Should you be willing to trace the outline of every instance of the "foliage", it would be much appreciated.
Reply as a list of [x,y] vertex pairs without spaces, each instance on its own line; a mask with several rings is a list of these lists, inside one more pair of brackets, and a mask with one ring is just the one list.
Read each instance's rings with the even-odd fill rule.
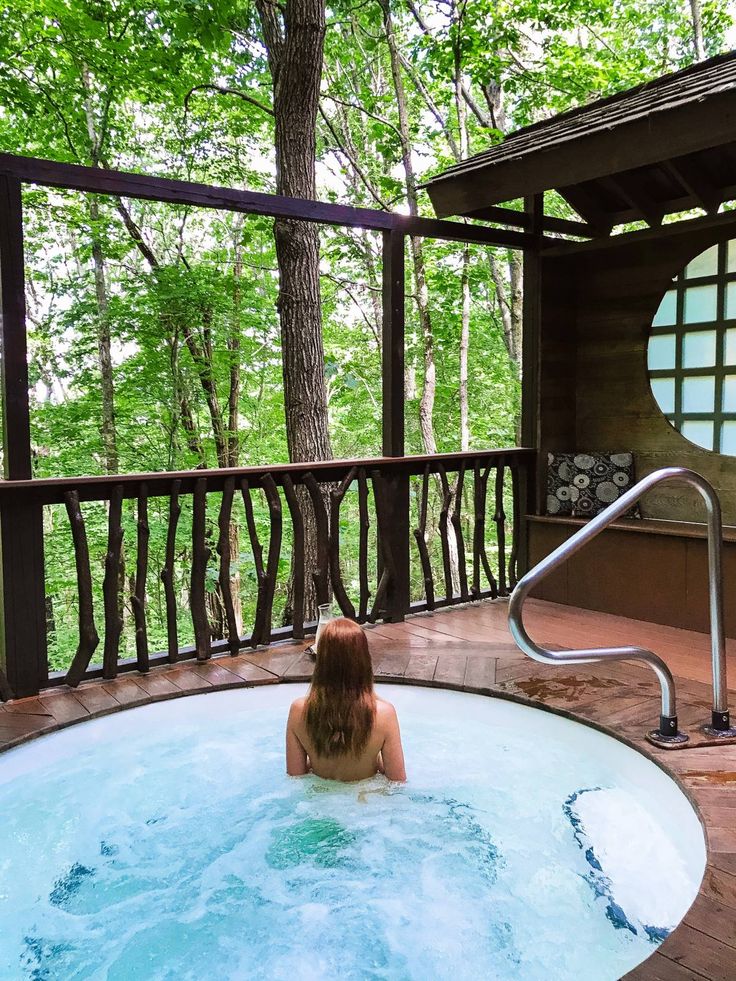
[[[275,252],[269,219],[27,188],[25,209],[35,470],[38,477],[104,472],[110,461],[102,430],[105,332],[109,333],[114,391],[114,432],[121,471],[171,470],[222,464],[218,420],[240,466],[286,460]],[[274,187],[271,85],[265,50],[251,4],[158,0],[144,6],[134,0],[13,0],[0,7],[0,148],[4,151],[267,191]],[[419,181],[456,159],[466,126],[469,150],[477,151],[509,130],[690,63],[695,51],[690,0],[391,0],[400,53],[414,166]],[[317,169],[321,199],[405,210],[408,179],[402,168],[400,123],[381,4],[333,0],[328,9]],[[331,441],[337,458],[380,453],[380,239],[370,233],[326,228],[321,231],[323,323]],[[519,398],[518,365],[509,357],[501,319],[502,284],[492,278],[487,250],[471,248],[467,262],[471,293],[468,404],[471,448],[515,444]],[[460,448],[461,248],[432,242],[425,251],[437,378],[433,423],[440,452]],[[66,661],[73,644],[74,596],[67,524],[58,513],[47,521],[48,588],[56,619],[58,664]],[[424,384],[425,345],[411,281],[407,280],[407,452],[422,450],[417,411]],[[705,0],[700,4],[706,55],[724,50],[732,30],[733,4],[727,0]],[[254,569],[244,542],[235,560],[246,616],[252,608]],[[104,514],[91,511],[89,532],[98,572],[104,555]],[[164,631],[158,580],[150,584],[154,641],[163,645]],[[180,599],[186,607],[187,519],[183,518],[178,564]],[[163,564],[163,518],[152,522],[152,569]],[[456,79],[466,88],[464,123],[456,101]],[[125,541],[131,551],[136,532],[129,513]],[[227,405],[235,383],[237,416],[228,418]]]

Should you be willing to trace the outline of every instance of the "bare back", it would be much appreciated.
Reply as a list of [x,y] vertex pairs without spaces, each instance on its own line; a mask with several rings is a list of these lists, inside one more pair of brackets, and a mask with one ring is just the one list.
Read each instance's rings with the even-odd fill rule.
[[369,778],[379,772],[384,772],[388,779],[395,781],[406,780],[403,752],[397,714],[392,704],[377,697],[375,720],[366,745],[359,755],[318,756],[315,752],[306,727],[306,697],[300,697],[292,703],[287,724],[286,741],[287,773],[293,776],[303,775],[310,772],[327,779],[350,782]]

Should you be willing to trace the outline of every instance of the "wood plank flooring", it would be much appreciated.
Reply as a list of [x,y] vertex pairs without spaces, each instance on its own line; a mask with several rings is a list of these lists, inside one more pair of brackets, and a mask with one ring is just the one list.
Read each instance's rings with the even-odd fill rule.
[[[736,745],[668,751],[656,749],[643,740],[644,731],[657,725],[660,695],[655,677],[648,668],[623,661],[611,665],[547,666],[526,659],[513,644],[506,625],[507,604],[503,601],[490,601],[416,617],[397,624],[383,624],[366,628],[377,680],[452,688],[528,701],[584,720],[612,732],[647,754],[675,777],[699,810],[707,833],[708,865],[699,895],[681,925],[646,962],[626,976],[627,981],[736,980]],[[130,673],[108,682],[87,682],[76,689],[56,688],[36,697],[0,704],[0,751],[42,734],[135,705],[219,689],[309,680],[313,661],[303,654],[304,644],[285,643],[267,650],[245,651],[236,657],[224,656],[205,663],[186,662],[158,667],[145,675]],[[539,601],[529,601],[526,625],[531,635],[545,646],[558,648],[634,644],[654,650],[666,659],[677,679],[680,726],[693,732],[710,717],[710,644],[708,635]],[[731,692],[736,691],[736,639],[727,642]],[[736,699],[730,701],[736,718]]]

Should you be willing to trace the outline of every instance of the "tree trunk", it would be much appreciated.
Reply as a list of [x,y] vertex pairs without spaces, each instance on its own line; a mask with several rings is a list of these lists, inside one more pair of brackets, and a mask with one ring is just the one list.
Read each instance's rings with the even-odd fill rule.
[[469,448],[470,439],[469,426],[468,383],[468,364],[471,296],[469,278],[470,250],[466,244],[463,254],[461,280],[462,297],[461,302],[461,324],[459,380],[460,418],[460,433],[461,451],[466,452]]
[[[434,337],[429,306],[423,245],[423,239],[416,237],[410,237],[410,246],[416,289],[416,301],[423,342],[424,364],[424,380],[419,412],[421,433],[425,454],[435,454],[437,450],[433,421],[433,415],[436,387],[436,373],[434,357]],[[383,12],[385,33],[389,50],[394,90],[398,109],[401,150],[409,211],[411,215],[418,215],[417,183],[412,162],[412,149],[406,96],[401,71],[401,64],[390,7],[390,0],[379,0]]]
[[[119,463],[115,422],[108,293],[104,256],[100,231],[100,213],[98,199],[94,194],[87,197],[91,239],[97,311],[96,325],[99,367],[101,380],[101,433],[105,458],[106,474],[118,473]],[[90,158],[93,166],[99,166],[106,133],[104,127],[100,130],[97,125],[92,104],[92,80],[86,64],[82,69],[82,81],[85,92],[84,106]]]
[[701,0],[690,0],[690,5],[692,18],[693,36],[693,43],[696,61],[702,61],[705,57],[705,51],[702,22],[702,17]]
[[[468,367],[470,316],[470,306],[471,302],[469,277],[470,257],[470,247],[466,244],[463,251],[461,277],[461,332],[459,358],[460,441],[462,451],[467,451],[469,447]],[[463,95],[461,30],[465,7],[464,2],[459,12],[453,2],[452,15],[455,29],[454,36],[454,91],[459,137],[459,159],[467,158],[469,147],[467,121],[467,105]]]
[[[290,462],[327,460],[332,458],[328,424],[322,329],[319,260],[319,238],[316,225],[300,221],[278,219],[274,224],[279,280],[278,312],[280,318],[287,444]],[[324,0],[286,0],[285,7],[278,7],[269,0],[256,0],[272,78],[275,130],[276,192],[287,197],[316,198],[316,126],[321,78],[325,23]],[[300,502],[305,519],[305,554],[307,591],[304,611],[308,620],[317,615],[311,573],[316,566],[316,531],[308,496],[300,493]]]
[[516,253],[509,256],[506,272],[494,254],[489,252],[489,262],[501,319],[505,344],[509,358],[520,370],[521,364],[521,348],[523,289],[522,263]]
[[115,474],[119,469],[119,463],[114,405],[114,388],[112,368],[109,306],[104,257],[99,232],[99,203],[94,195],[89,195],[88,200],[88,210],[91,226],[92,252],[97,310],[96,324],[98,355],[101,385],[101,431],[106,473]]
[[521,362],[523,322],[523,265],[521,252],[514,251],[510,254],[509,261],[510,289],[509,305],[510,311],[511,327],[516,364],[521,368]]

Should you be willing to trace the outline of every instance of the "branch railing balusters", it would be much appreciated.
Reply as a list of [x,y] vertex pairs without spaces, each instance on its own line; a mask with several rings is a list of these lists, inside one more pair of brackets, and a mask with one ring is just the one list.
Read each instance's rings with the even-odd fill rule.
[[512,518],[512,545],[509,560],[509,583],[512,590],[515,586],[519,578],[518,571],[521,523],[522,519],[521,510],[521,497],[519,467],[514,463],[511,467],[513,517]]
[[223,600],[230,653],[235,656],[240,650],[240,637],[237,622],[231,584],[231,560],[230,529],[235,486],[234,478],[230,477],[224,481],[220,510],[218,517],[219,536],[218,540],[217,551],[220,557],[220,563],[218,579]]
[[370,524],[368,505],[368,485],[365,467],[358,467],[359,537],[359,550],[358,555],[359,577],[359,603],[358,618],[359,622],[364,622],[367,618],[370,595],[368,572],[368,539]]
[[478,500],[476,511],[476,523],[479,560],[485,573],[491,593],[491,598],[496,599],[499,595],[498,582],[493,573],[488,557],[485,545],[486,513],[487,499],[487,485],[491,470],[489,465],[479,477]]
[[431,611],[435,608],[435,598],[432,568],[426,540],[427,519],[429,486],[430,466],[427,462],[422,476],[422,480],[418,527],[414,531],[414,535],[418,548],[423,577],[427,609]]
[[504,505],[504,481],[505,469],[502,463],[496,468],[495,481],[495,499],[494,522],[496,526],[498,557],[498,595],[503,597],[508,595],[507,582],[506,551],[506,529],[505,525],[506,519]]
[[72,490],[65,493],[65,501],[72,532],[78,588],[78,625],[79,641],[74,658],[66,676],[66,683],[75,688],[79,685],[88,667],[92,656],[99,643],[99,638],[94,621],[92,583],[89,551],[84,518],[81,510],[78,491]]
[[292,584],[292,623],[294,639],[302,639],[304,635],[305,583],[305,537],[303,517],[291,476],[287,474],[283,476],[283,488],[292,523],[293,537],[291,586]]
[[168,523],[165,553],[165,564],[160,573],[160,577],[164,587],[167,629],[167,647],[169,663],[175,663],[179,658],[179,652],[177,621],[177,607],[174,583],[174,569],[176,546],[176,533],[181,510],[179,498],[182,483],[181,479],[177,479],[172,482],[170,491]]
[[316,535],[317,563],[312,575],[314,585],[317,605],[323,605],[329,603],[329,529],[327,512],[320,488],[312,472],[307,472],[303,479],[311,500],[315,519]]
[[332,489],[330,493],[329,557],[329,566],[332,587],[336,601],[343,615],[351,619],[355,619],[356,615],[355,609],[344,587],[340,563],[340,506],[347,491],[357,476],[357,467],[353,466],[338,488]]
[[379,540],[379,546],[382,558],[382,573],[376,591],[372,608],[368,618],[373,623],[378,619],[390,585],[396,581],[396,569],[391,542],[391,514],[386,492],[386,482],[378,470],[374,469],[371,473],[374,494]]
[[[262,608],[266,584],[266,576],[263,561],[263,549],[259,540],[254,516],[252,499],[248,479],[241,480],[241,492],[246,514],[246,521],[253,557],[257,583],[256,623],[258,623],[258,610]],[[250,646],[257,647],[259,642],[258,631],[255,624],[250,641]]]
[[208,660],[211,656],[211,643],[209,623],[207,614],[205,592],[205,581],[207,565],[210,558],[210,550],[206,543],[206,507],[207,481],[203,476],[195,481],[193,497],[192,542],[192,556],[190,596],[191,613],[195,639],[196,656],[198,661]]
[[466,461],[462,460],[458,473],[451,523],[454,531],[457,548],[458,562],[458,571],[460,591],[460,602],[467,602],[469,598],[467,575],[467,569],[464,539],[462,529],[462,510],[464,479],[466,468]]
[[0,701],[9,701],[15,696],[8,682],[5,672],[0,669]]
[[[0,483],[0,507],[15,494],[29,494],[38,507],[65,504],[72,536],[78,595],[78,643],[68,671],[50,676],[49,685],[101,677],[111,680],[120,673],[195,656],[199,661],[288,638],[301,639],[305,632],[305,578],[311,574],[318,601],[327,601],[332,592],[342,613],[361,622],[400,618],[415,610],[432,610],[497,594],[495,574],[501,584],[515,581],[520,556],[516,529],[525,505],[519,498],[518,470],[533,459],[532,451],[510,450],[428,456],[294,464],[253,468],[30,481]],[[505,466],[512,473],[514,531],[508,563],[502,535],[497,553],[500,565],[493,569],[485,541],[487,484],[491,472],[497,472],[494,520],[489,527],[499,529],[504,504],[497,503]],[[255,594],[242,579],[243,626],[236,620],[231,533],[236,488],[241,491],[246,520],[243,534],[250,542],[256,576]],[[120,609],[124,500],[135,500],[137,525],[131,636],[123,630]],[[160,574],[164,597],[160,626],[149,603],[146,588],[153,521],[158,521],[166,544]],[[287,586],[281,560],[284,541],[291,545],[291,625],[274,625],[276,594]],[[414,540],[419,560],[408,605],[396,557]],[[105,552],[95,544],[96,522],[85,524],[84,504],[108,501]],[[312,508],[316,533],[316,568],[306,568],[304,501]],[[353,519],[358,525],[357,555],[348,557],[340,540],[340,523]],[[194,642],[191,646],[181,645],[178,604],[188,596]],[[93,612],[99,594],[104,612],[104,641],[101,664],[91,663],[99,642]],[[410,531],[406,487],[411,480],[418,481],[418,526]],[[207,594],[215,588],[221,596],[225,623],[210,624]],[[220,494],[215,541],[211,541],[207,502],[210,494]],[[187,498],[186,527],[191,544],[177,552],[177,539]],[[473,473],[472,512],[462,513],[468,474]],[[472,540],[472,586],[468,574],[464,529],[469,521],[468,541]],[[270,530],[266,557],[257,529],[267,518]],[[151,637],[165,632],[166,649],[150,652]],[[13,696],[5,675],[0,676],[0,699]],[[346,559],[357,563],[357,581],[346,576]],[[168,509],[150,508],[150,498],[168,498]],[[437,574],[445,580],[445,597],[435,596]],[[458,545],[456,569],[452,567],[452,541]],[[371,559],[374,540],[381,558],[377,565]],[[90,561],[90,542],[101,560]],[[368,534],[375,517],[375,540]],[[440,493],[439,502],[430,489],[434,484]],[[483,572],[490,588],[480,588]],[[135,658],[126,654],[132,640]],[[357,495],[347,494],[357,484]]]
[[137,505],[137,545],[135,586],[131,601],[134,613],[135,625],[136,656],[139,671],[146,673],[149,669],[149,655],[146,616],[146,584],[148,564],[148,546],[150,535],[148,520],[148,492],[146,482],[140,484]]
[[123,487],[117,483],[111,491],[108,516],[108,539],[103,586],[104,618],[105,625],[104,630],[103,679],[111,680],[117,677],[120,641],[123,625],[119,600],[122,545],[123,538],[122,513]]
[[272,613],[282,541],[282,509],[277,487],[271,475],[266,473],[261,480],[269,508],[270,526],[269,546],[266,567],[266,583],[264,591],[259,638],[259,642],[264,645],[270,644],[272,625]]
[[441,485],[442,501],[439,519],[439,528],[441,540],[445,593],[447,599],[452,599],[453,593],[452,561],[449,537],[449,511],[452,501],[452,495],[444,466],[440,463],[438,470]]

